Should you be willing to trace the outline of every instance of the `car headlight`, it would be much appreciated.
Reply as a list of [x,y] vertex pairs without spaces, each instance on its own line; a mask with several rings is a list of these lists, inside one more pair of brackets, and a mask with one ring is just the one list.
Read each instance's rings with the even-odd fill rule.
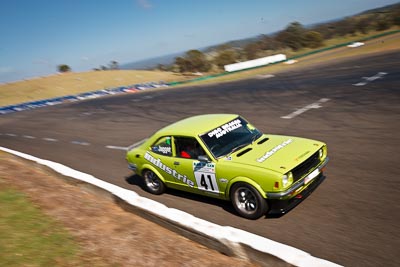
[[293,174],[290,172],[282,176],[282,183],[283,187],[286,187],[292,180],[293,182]]
[[323,148],[322,147],[319,151],[319,158],[322,159],[324,154]]

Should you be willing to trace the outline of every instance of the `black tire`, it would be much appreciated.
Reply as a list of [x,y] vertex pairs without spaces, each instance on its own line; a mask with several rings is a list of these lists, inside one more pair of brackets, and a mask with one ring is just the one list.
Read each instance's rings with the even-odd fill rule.
[[230,195],[231,201],[235,209],[239,214],[241,216],[245,218],[254,220],[259,218],[264,215],[265,215],[268,210],[268,204],[267,202],[254,187],[246,183],[237,183],[232,186]]
[[145,170],[143,173],[143,177],[145,189],[149,192],[153,194],[159,195],[165,192],[166,188],[165,184],[163,182],[153,171],[149,170]]

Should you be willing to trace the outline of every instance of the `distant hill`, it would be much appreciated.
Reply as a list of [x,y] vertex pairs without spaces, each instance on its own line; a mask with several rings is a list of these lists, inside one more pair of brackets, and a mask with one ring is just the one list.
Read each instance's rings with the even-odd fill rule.
[[[186,52],[176,53],[133,62],[123,64],[119,64],[121,69],[130,70],[134,69],[143,70],[155,69],[159,64],[166,65],[170,65],[174,63],[176,57],[183,56]],[[260,36],[255,36],[236,40],[232,40],[222,43],[201,48],[194,48],[205,53],[215,51],[220,45],[227,45],[236,48],[243,48],[248,44],[256,42],[261,39],[262,35],[258,35]],[[400,3],[397,3],[373,9],[364,11],[358,14],[349,17],[355,17],[359,16],[375,14],[384,13],[395,10],[400,10]],[[331,20],[308,25],[305,25],[306,28],[316,28],[316,27],[331,23],[338,22],[345,18],[338,18]],[[280,31],[272,32],[264,34],[270,36],[279,32]]]
[[369,9],[371,10],[364,11],[357,15],[373,14],[380,13],[385,13],[391,10],[400,9],[400,3],[394,3],[396,4],[389,5],[382,7],[381,7],[374,9]]
[[208,52],[216,50],[219,46],[223,45],[227,45],[236,48],[243,47],[247,45],[248,44],[258,41],[260,38],[259,36],[255,36],[251,37],[237,40],[233,40],[223,43],[216,45],[209,46],[205,48],[204,49],[205,52]]
[[172,64],[175,60],[176,57],[182,56],[185,52],[180,52],[182,53],[176,53],[158,57],[156,57],[148,59],[127,63],[120,65],[120,69],[130,70],[133,69],[145,70],[152,69],[156,68],[159,64],[168,65]]

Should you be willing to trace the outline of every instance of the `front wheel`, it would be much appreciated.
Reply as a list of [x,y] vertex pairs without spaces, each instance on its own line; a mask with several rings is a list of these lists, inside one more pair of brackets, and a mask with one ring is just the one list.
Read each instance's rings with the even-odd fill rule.
[[148,192],[158,195],[164,193],[166,189],[165,185],[159,177],[153,171],[149,170],[145,170],[143,174],[144,184]]
[[266,201],[254,187],[248,184],[244,183],[238,183],[233,185],[230,196],[232,203],[235,209],[242,217],[255,220],[266,214],[268,209],[268,205]]

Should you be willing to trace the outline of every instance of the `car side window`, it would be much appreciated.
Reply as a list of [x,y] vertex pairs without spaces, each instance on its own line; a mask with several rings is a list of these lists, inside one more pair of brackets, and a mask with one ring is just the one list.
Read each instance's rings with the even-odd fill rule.
[[172,152],[171,137],[169,136],[165,137],[163,137],[157,140],[151,147],[151,151],[158,154],[166,156],[171,156],[172,154]]
[[174,140],[176,152],[176,156],[182,158],[194,159],[198,159],[199,156],[203,156],[206,155],[206,154],[203,149],[195,138],[189,137],[175,137]]

